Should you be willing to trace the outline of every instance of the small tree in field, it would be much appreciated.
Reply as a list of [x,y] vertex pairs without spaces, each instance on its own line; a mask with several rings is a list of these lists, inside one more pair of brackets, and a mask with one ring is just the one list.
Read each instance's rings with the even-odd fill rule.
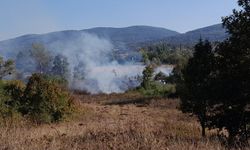
[[153,74],[154,70],[153,70],[152,66],[149,65],[148,67],[147,65],[143,71],[143,74],[141,86],[142,87],[145,89],[150,88],[153,78]]
[[15,67],[14,65],[14,61],[10,60],[4,61],[4,60],[0,55],[0,79],[1,79],[6,76],[12,74],[12,71],[13,73]]
[[48,52],[42,44],[40,44],[34,43],[36,44],[32,44],[31,55],[31,56],[34,60],[36,64],[36,70],[40,73],[48,73],[50,69],[50,65],[52,58],[49,51]]
[[53,66],[51,71],[53,75],[59,76],[60,77],[64,79],[67,79],[69,76],[69,64],[66,57],[62,55],[59,55],[55,56],[55,57],[53,61]]
[[190,58],[187,65],[182,72],[183,72],[183,81],[182,85],[183,87],[182,91],[178,91],[180,95],[181,99],[181,108],[183,112],[188,112],[193,114],[197,116],[202,128],[202,136],[205,136],[205,129],[207,126],[207,114],[209,107],[209,99],[210,101],[209,94],[209,83],[213,64],[214,56],[212,50],[211,44],[207,41],[203,42],[201,39],[197,45],[195,45],[194,57]]

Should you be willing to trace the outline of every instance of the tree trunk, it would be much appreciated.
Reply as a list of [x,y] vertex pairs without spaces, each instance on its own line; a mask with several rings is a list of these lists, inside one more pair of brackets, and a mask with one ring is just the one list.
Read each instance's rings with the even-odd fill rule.
[[206,123],[206,111],[203,110],[198,117],[199,119],[202,130],[202,134],[201,132],[202,136],[202,137],[206,137],[206,131],[205,133]]
[[203,121],[201,121],[202,133],[202,137],[206,137],[205,126],[205,122]]

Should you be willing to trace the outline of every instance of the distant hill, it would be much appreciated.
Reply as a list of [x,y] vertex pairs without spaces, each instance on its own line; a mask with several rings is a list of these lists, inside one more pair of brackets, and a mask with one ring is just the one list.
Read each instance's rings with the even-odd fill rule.
[[84,32],[95,34],[99,36],[100,37],[105,37],[110,39],[111,41],[116,42],[132,43],[137,42],[142,42],[154,40],[159,40],[167,37],[174,36],[180,34],[178,32],[162,28],[157,27],[143,26],[130,26],[132,27],[121,28],[117,28],[101,27],[84,30],[81,31]]
[[[109,39],[113,45],[115,49],[120,50],[118,51],[130,50],[134,49],[134,45],[137,43],[150,41],[163,39],[172,36],[180,34],[177,32],[162,28],[153,27],[147,26],[130,26],[132,27],[120,28],[103,27],[81,30],[69,30],[65,31],[55,32],[44,34],[34,34],[21,36],[10,40],[0,41],[0,54],[4,55],[8,57],[15,55],[18,51],[23,50],[29,48],[32,43],[41,43],[48,47],[53,47],[53,50],[60,49],[64,45],[68,43],[72,43],[72,41],[76,41],[80,39],[83,33],[87,33],[96,35],[101,38]],[[57,43],[58,47],[52,46],[55,43]]]
[[71,30],[55,32],[44,34],[33,34],[21,36],[10,40],[0,41],[0,54],[9,57],[15,57],[19,51],[25,50],[29,49],[32,43],[41,43],[50,49],[58,52],[61,49],[65,48],[65,44],[69,47],[70,43],[73,47],[75,41],[79,41],[83,33],[87,33],[95,35],[101,38],[108,39],[114,46],[114,51],[120,54],[128,53],[132,56],[137,54],[137,50],[142,44],[160,41],[163,41],[170,44],[186,44],[191,45],[198,41],[200,37],[207,39],[211,41],[220,41],[226,38],[227,35],[221,24],[211,26],[195,30],[182,34],[178,33],[178,32],[162,28],[146,26],[134,26],[122,28],[101,27],[89,29],[81,30]]
[[225,29],[222,26],[222,24],[218,24],[214,25],[202,28],[187,32],[183,34],[179,34],[174,36],[168,37],[163,40],[164,41],[171,44],[176,44],[191,45],[195,44],[198,40],[199,38],[206,39],[212,42],[219,41],[221,41],[227,38],[228,34],[227,34]]

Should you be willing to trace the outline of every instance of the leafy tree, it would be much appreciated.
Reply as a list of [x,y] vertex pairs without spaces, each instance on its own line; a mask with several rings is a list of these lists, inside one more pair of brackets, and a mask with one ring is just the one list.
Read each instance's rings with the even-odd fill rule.
[[79,80],[83,80],[85,76],[86,72],[86,66],[84,62],[80,61],[74,68],[73,75],[74,79]]
[[146,65],[150,64],[149,55],[148,57],[147,51],[146,53],[144,49],[139,50],[141,51],[142,55],[142,59],[144,64]]
[[205,129],[207,126],[207,115],[209,108],[209,99],[210,101],[209,90],[210,86],[209,84],[213,67],[214,56],[212,51],[212,47],[210,43],[211,42],[200,40],[198,44],[195,45],[195,49],[194,52],[193,57],[189,59],[187,66],[183,69],[183,76],[182,91],[179,91],[181,99],[181,109],[182,111],[187,113],[188,112],[193,114],[197,116],[199,121],[202,128],[202,136],[205,136]]
[[250,0],[238,0],[238,4],[243,9],[237,10],[233,10],[233,15],[223,18],[223,24],[230,36],[228,39],[220,44],[217,49],[217,60],[218,58],[217,71],[216,69],[217,74],[214,87],[216,94],[214,100],[219,104],[215,111],[213,123],[221,129],[226,128],[229,133],[229,143],[233,144],[237,141],[246,141],[250,136],[246,134],[249,132],[249,121],[250,115],[248,107],[250,102],[250,36]]
[[6,76],[12,74],[15,68],[14,65],[14,61],[10,60],[4,61],[3,57],[0,56],[0,79],[1,79]]
[[143,71],[143,74],[141,86],[142,87],[145,89],[149,88],[151,84],[153,79],[152,80],[153,76],[153,71],[154,73],[153,67],[149,65],[148,67],[147,65]]
[[36,68],[36,67],[33,57],[31,57],[31,51],[29,50],[26,50],[22,51],[18,52],[18,53],[15,60],[16,67],[18,71],[23,72],[35,72]]
[[50,65],[52,58],[49,52],[49,50],[48,52],[42,44],[33,43],[35,44],[32,44],[31,55],[34,60],[36,64],[36,70],[40,72],[38,73],[48,73],[50,69]]
[[60,77],[64,79],[67,79],[69,76],[69,64],[66,57],[62,55],[59,55],[55,56],[55,57],[53,61],[53,64],[52,71],[51,71],[53,75],[59,76]]

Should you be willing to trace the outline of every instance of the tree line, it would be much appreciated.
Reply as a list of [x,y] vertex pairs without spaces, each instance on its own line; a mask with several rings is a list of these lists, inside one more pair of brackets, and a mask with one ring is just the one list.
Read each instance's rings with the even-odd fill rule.
[[182,63],[186,61],[192,54],[192,48],[180,45],[178,46],[172,46],[168,44],[164,43],[157,43],[140,49],[140,51],[142,54],[142,60],[146,65],[151,64],[159,65],[164,64],[171,64],[173,65]]

